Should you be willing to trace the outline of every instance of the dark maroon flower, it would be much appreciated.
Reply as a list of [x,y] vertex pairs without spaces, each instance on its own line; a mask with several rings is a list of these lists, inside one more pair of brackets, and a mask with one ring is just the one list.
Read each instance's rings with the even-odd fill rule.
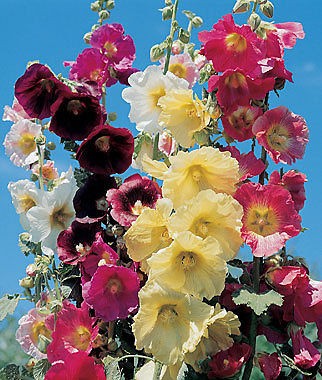
[[53,115],[49,129],[57,135],[64,138],[74,140],[82,140],[88,136],[94,129],[94,128],[102,123],[102,116],[100,103],[97,99],[91,96],[76,93],[72,93],[59,99],[54,103],[51,109]]
[[83,186],[77,190],[73,200],[74,208],[76,213],[76,217],[79,218],[89,217],[90,218],[98,218],[102,217],[107,214],[108,204],[106,198],[106,194],[107,190],[118,187],[114,177],[106,176],[98,174],[93,174],[88,178]]
[[259,365],[264,375],[266,380],[276,380],[278,377],[281,371],[282,367],[282,361],[276,352],[273,352],[275,353],[262,355],[258,358]]
[[137,218],[143,210],[145,208],[154,208],[157,200],[162,197],[161,194],[161,190],[157,183],[146,177],[142,177],[138,174],[134,174],[126,179],[122,185],[117,189],[111,189],[106,193],[107,200],[112,207],[110,214],[115,220],[123,226],[130,226]]
[[76,158],[79,162],[80,166],[94,173],[110,175],[116,173],[122,173],[131,165],[134,148],[134,139],[130,131],[125,128],[115,128],[109,125],[103,125],[96,128],[83,142],[77,150]]
[[39,63],[35,63],[29,67],[21,77],[17,81],[15,85],[15,97],[30,117],[42,119],[52,116],[51,107],[56,100],[63,94],[67,94],[71,93],[70,89],[56,78],[49,68]]

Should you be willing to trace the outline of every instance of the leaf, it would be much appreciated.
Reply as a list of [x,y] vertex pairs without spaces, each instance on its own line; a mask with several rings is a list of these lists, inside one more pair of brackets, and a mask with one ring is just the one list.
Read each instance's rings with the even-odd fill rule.
[[106,378],[109,379],[118,380],[122,380],[122,375],[118,365],[118,361],[114,358],[110,356],[106,356],[103,360],[103,363],[105,368]]
[[255,314],[259,315],[266,311],[269,306],[273,304],[280,306],[283,304],[283,296],[276,292],[272,290],[266,293],[262,294],[257,294],[250,291],[246,289],[241,289],[237,296],[233,297],[234,301],[237,305],[245,304],[250,307],[251,307]]
[[10,296],[8,295],[4,295],[0,300],[0,321],[1,321],[9,314],[13,314],[18,304],[19,300],[19,295]]
[[17,365],[13,364],[8,364],[8,365],[0,370],[0,380],[21,380],[19,368]]
[[35,365],[33,369],[33,375],[35,380],[43,380],[45,376],[45,375],[51,366],[51,365],[47,359],[40,359]]

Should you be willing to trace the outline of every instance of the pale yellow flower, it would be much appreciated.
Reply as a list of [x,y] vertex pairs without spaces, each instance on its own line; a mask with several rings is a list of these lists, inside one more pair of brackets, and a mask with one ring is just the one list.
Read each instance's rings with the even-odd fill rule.
[[175,213],[170,218],[169,230],[171,234],[177,233],[185,231],[190,231],[194,234],[202,238],[213,237],[218,241],[222,249],[222,253],[221,257],[228,261],[235,257],[242,243],[240,231],[242,224],[241,220],[243,215],[243,211],[242,207],[232,196],[222,193],[216,193],[211,190],[205,190],[198,193],[198,195],[177,209]]
[[154,253],[148,261],[150,267],[149,278],[158,280],[161,284],[177,291],[193,295],[201,299],[204,297],[210,299],[216,295],[220,295],[224,288],[226,274],[227,268],[225,260],[220,257],[222,250],[218,241],[210,237],[204,240],[188,231],[186,231],[176,235],[171,245]]
[[164,163],[152,160],[145,156],[142,161],[144,170],[151,175],[164,181],[162,186],[163,196],[172,200],[175,209],[181,205],[186,201],[194,197],[202,190],[211,189],[215,191],[229,194],[233,194],[236,189],[236,185],[239,181],[239,168],[237,160],[231,157],[230,152],[220,152],[219,149],[208,147],[204,147],[190,152],[184,152],[180,151],[176,156],[170,156],[169,158],[171,165],[169,168]]
[[[177,364],[171,366],[163,365],[162,368],[160,376],[160,380],[177,380],[178,375],[180,370],[182,366],[182,362],[175,363]],[[140,369],[135,375],[134,380],[149,380],[153,379],[153,376],[155,367],[155,363],[152,359],[149,362],[143,365]]]
[[188,148],[194,145],[195,141],[193,137],[194,133],[203,129],[207,126],[210,121],[210,114],[206,111],[206,107],[198,98],[194,99],[192,90],[184,89],[172,89],[167,92],[165,96],[160,97],[158,103],[162,110],[159,117],[159,124],[171,132],[177,142],[184,147]]
[[231,312],[221,308],[219,304],[217,304],[209,325],[195,351],[186,354],[184,359],[186,363],[190,364],[197,372],[202,372],[199,364],[201,361],[207,358],[207,356],[213,355],[220,351],[226,350],[233,345],[234,341],[231,335],[240,335],[240,322],[237,316]]
[[193,297],[161,287],[156,281],[150,281],[139,291],[140,307],[139,311],[134,318],[134,322],[132,328],[135,338],[135,343],[138,350],[144,349],[146,353],[150,353],[159,361],[167,365],[173,365],[183,360],[184,353],[194,351],[205,331],[213,314],[214,308]]

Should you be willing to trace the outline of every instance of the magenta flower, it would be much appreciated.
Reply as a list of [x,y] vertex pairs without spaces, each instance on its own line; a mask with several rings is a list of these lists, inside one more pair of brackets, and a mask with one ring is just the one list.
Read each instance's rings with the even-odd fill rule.
[[66,355],[63,362],[61,361],[55,362],[50,368],[46,374],[44,380],[79,380],[83,379],[100,380],[106,380],[106,377],[103,365],[96,364],[94,358],[89,356],[85,353],[81,351],[77,352]]
[[258,257],[269,256],[278,252],[289,238],[298,235],[301,230],[301,218],[295,210],[294,203],[289,192],[281,187],[274,185],[263,185],[252,183],[246,183],[236,190],[235,199],[242,205],[244,210],[242,233],[242,237],[246,243],[251,247],[253,255]]
[[52,363],[58,360],[65,360],[66,355],[74,352],[83,351],[88,354],[92,348],[92,344],[98,333],[99,328],[98,325],[94,326],[96,319],[89,316],[89,310],[86,304],[84,302],[81,308],[78,308],[68,301],[66,299],[63,303],[63,307],[57,315],[56,323],[54,332],[52,334],[52,341],[47,348],[47,352],[48,360]]
[[281,371],[282,367],[282,361],[281,359],[275,351],[274,353],[270,354],[260,355],[258,358],[258,362],[260,366],[260,368],[263,373],[265,377],[265,380],[276,380],[278,377]]
[[123,226],[130,226],[137,218],[140,215],[144,208],[155,208],[156,201],[161,197],[161,189],[155,181],[151,181],[148,177],[142,177],[138,174],[134,174],[126,179],[122,185],[117,189],[112,189],[108,190],[106,196],[108,201],[112,207],[110,214],[117,222]]
[[138,305],[138,293],[140,286],[140,281],[138,275],[130,269],[121,266],[109,265],[100,265],[97,269],[90,282],[83,285],[83,296],[86,303],[95,310],[95,314],[106,322],[114,320],[118,318],[122,319],[127,317],[131,312],[135,310]]
[[94,130],[82,143],[78,149],[76,154],[76,158],[79,162],[80,166],[96,174],[104,174],[108,175],[118,173],[122,173],[131,165],[132,159],[132,155],[134,151],[134,140],[130,131],[125,128],[115,128],[109,125],[101,125]]
[[301,368],[306,369],[313,367],[320,361],[321,355],[316,347],[312,343],[304,334],[303,330],[300,328],[291,328],[290,336],[291,335],[294,357],[294,361],[297,366]]
[[290,49],[293,48],[296,43],[297,38],[298,39],[304,39],[305,35],[302,24],[297,22],[287,22],[283,23],[275,24],[274,26],[277,30],[273,32],[278,35],[283,46]]
[[93,131],[95,127],[99,125],[103,122],[103,118],[99,101],[94,97],[83,94],[72,93],[63,97],[62,97],[54,103],[51,109],[53,117],[52,117],[49,130],[61,137],[72,140],[82,140],[88,136]]
[[262,73],[262,78],[273,78],[287,80],[291,82],[293,82],[292,75],[292,73],[285,68],[284,60],[281,58],[277,58],[273,57],[275,58],[266,58],[260,61],[259,63],[261,67]]
[[36,63],[29,66],[23,76],[18,79],[15,85],[15,96],[20,104],[30,117],[41,119],[43,119],[51,116],[51,106],[58,98],[64,94],[70,94],[71,92],[68,87],[58,80],[50,70],[48,67],[41,64]]
[[283,106],[281,106],[268,111],[257,119],[254,124],[252,130],[257,139],[258,143],[263,146],[275,163],[281,162],[289,165],[293,163],[298,159],[303,157],[308,139],[308,129],[305,120],[300,116],[293,113]]

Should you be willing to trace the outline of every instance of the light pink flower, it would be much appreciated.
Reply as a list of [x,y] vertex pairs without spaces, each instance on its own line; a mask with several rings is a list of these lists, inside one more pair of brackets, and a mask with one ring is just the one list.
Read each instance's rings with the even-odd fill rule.
[[[43,164],[42,169],[42,176],[45,184],[49,183],[48,182],[58,178],[59,176],[58,171],[55,167],[55,162],[50,160],[48,160]],[[32,166],[32,173],[37,175],[38,177],[39,175],[39,165],[38,163]]]
[[14,123],[18,122],[19,120],[26,119],[30,119],[31,117],[27,114],[23,108],[19,103],[15,97],[12,106],[13,107],[7,106],[4,107],[3,121],[10,121]]
[[296,43],[296,39],[304,39],[305,35],[302,24],[297,22],[287,22],[283,23],[275,24],[274,26],[276,29],[275,33],[276,33],[279,37],[283,46],[290,49],[293,48]]
[[165,130],[159,137],[158,148],[160,151],[168,156],[170,156],[175,151],[176,147],[176,142],[174,138],[168,133]]

